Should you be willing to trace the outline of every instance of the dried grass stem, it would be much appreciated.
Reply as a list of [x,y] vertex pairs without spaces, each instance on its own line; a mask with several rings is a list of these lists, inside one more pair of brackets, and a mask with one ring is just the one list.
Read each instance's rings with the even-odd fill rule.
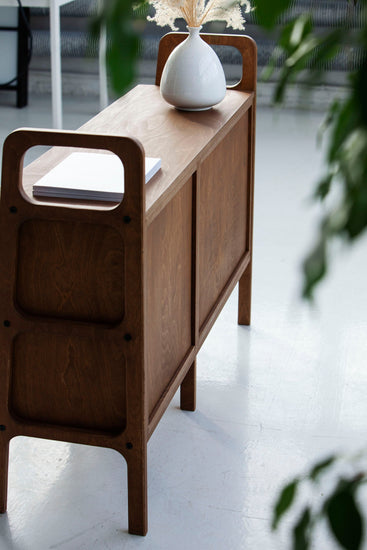
[[199,27],[205,23],[211,21],[220,20],[225,21],[228,27],[240,30],[244,29],[244,21],[243,13],[248,13],[251,9],[250,0],[148,0],[149,3],[153,5],[156,11],[154,17],[148,16],[148,20],[156,22],[157,25],[164,26],[168,25],[173,30],[178,30],[175,24],[175,20],[183,17],[189,27]]

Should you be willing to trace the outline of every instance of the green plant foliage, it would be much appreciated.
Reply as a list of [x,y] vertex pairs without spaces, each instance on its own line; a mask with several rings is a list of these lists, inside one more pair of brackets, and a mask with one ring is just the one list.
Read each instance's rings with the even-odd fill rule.
[[311,470],[309,476],[312,481],[317,481],[320,475],[327,469],[335,462],[336,458],[333,454],[332,456],[328,457],[329,458],[324,459],[317,463],[315,465]]
[[113,88],[116,93],[120,94],[124,92],[134,80],[135,72],[135,66],[140,50],[140,38],[139,27],[136,23],[137,17],[141,17],[145,14],[144,7],[146,5],[145,0],[137,0],[133,3],[129,0],[104,0],[100,13],[91,21],[90,28],[92,36],[98,37],[103,26],[106,30],[108,41],[107,45],[106,60],[107,67],[111,78],[111,83]]
[[293,546],[294,550],[308,550],[310,543],[310,535],[311,517],[311,513],[310,509],[307,505],[301,514],[301,515],[293,530]]
[[[361,550],[364,534],[364,524],[357,500],[358,490],[367,482],[367,476],[365,472],[360,470],[359,457],[352,457],[344,458],[333,455],[316,463],[304,476],[295,478],[282,489],[273,508],[273,529],[277,529],[279,524],[286,514],[292,510],[297,511],[302,508],[291,529],[292,535],[292,550],[309,550],[314,539],[315,529],[319,524],[323,523],[328,525],[332,536],[338,547],[347,550]],[[356,471],[348,476],[339,474],[347,462],[349,467]],[[315,496],[310,499],[310,494]],[[327,487],[326,492],[323,487]]]
[[[303,13],[288,23],[281,31],[279,40],[268,66],[262,77],[268,80],[277,68],[279,72],[274,97],[275,103],[283,103],[287,87],[297,80],[311,87],[318,79],[329,61],[335,57],[341,44],[346,40],[352,48],[357,48],[361,51],[362,59],[360,67],[350,75],[350,90],[344,101],[332,102],[323,127],[327,132],[326,173],[317,184],[314,197],[324,201],[336,184],[341,191],[339,204],[328,210],[320,223],[319,234],[313,247],[305,259],[303,266],[304,277],[303,296],[311,300],[317,285],[327,273],[329,261],[328,249],[331,241],[336,238],[352,241],[363,233],[367,226],[367,34],[367,13],[366,0],[362,0],[361,5],[363,26],[359,31],[351,28],[347,17],[354,15],[350,9],[343,25],[319,36],[314,31],[311,12]],[[350,7],[358,3],[354,0]]]
[[353,478],[350,480],[342,478],[338,483],[335,490],[326,502],[324,507],[331,530],[340,545],[346,550],[359,550],[361,546],[363,531],[363,525],[361,515],[355,500],[355,493],[358,487],[358,480]]
[[[326,172],[317,185],[313,197],[324,202],[336,185],[339,191],[339,202],[331,207],[325,203],[326,213],[320,222],[319,232],[313,247],[305,259],[303,266],[304,277],[303,296],[311,300],[317,285],[327,273],[329,261],[328,249],[332,240],[338,238],[350,243],[367,229],[367,6],[367,0],[349,0],[351,8],[358,5],[362,11],[362,26],[360,30],[352,29],[347,18],[340,27],[319,35],[314,32],[311,12],[303,13],[283,27],[275,51],[263,76],[267,80],[277,69],[279,73],[274,98],[275,103],[282,103],[288,86],[297,80],[311,86],[318,80],[328,62],[337,54],[339,46],[346,40],[354,48],[359,48],[362,55],[361,66],[350,75],[350,89],[345,101],[332,101],[323,126],[323,135],[327,136],[326,159]],[[321,522],[326,522],[337,545],[346,550],[361,550],[364,533],[364,519],[360,511],[356,497],[359,487],[366,482],[366,474],[362,472],[349,478],[335,474],[333,489],[325,496],[319,493],[318,484],[324,475],[328,475],[338,461],[338,457],[332,456],[316,464],[304,478],[299,478],[285,486],[274,506],[273,529],[277,527],[284,515],[298,505],[294,483],[298,488],[297,494],[302,493],[300,486],[304,485],[316,492],[315,505],[306,504],[292,530],[292,550],[306,550],[310,547],[316,525]]]
[[277,21],[279,16],[286,10],[291,6],[292,0],[254,0],[252,3],[256,11],[256,18],[259,24],[266,29],[272,29],[275,25]]
[[298,484],[298,479],[295,479],[284,487],[280,494],[278,499],[275,505],[274,510],[272,525],[272,529],[277,529],[278,524],[282,517],[288,510],[291,506],[293,502],[295,497]]
[[327,259],[326,250],[327,232],[323,229],[321,229],[319,239],[310,253],[303,263],[304,284],[303,287],[303,295],[308,298],[312,297],[313,290],[317,283],[323,279],[327,270]]

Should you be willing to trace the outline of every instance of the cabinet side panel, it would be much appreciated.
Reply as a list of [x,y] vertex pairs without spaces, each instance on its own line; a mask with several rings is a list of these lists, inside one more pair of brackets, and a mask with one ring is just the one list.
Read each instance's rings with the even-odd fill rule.
[[73,320],[100,323],[117,323],[124,318],[124,247],[119,232],[107,225],[69,221],[62,221],[31,219],[22,224],[19,231],[16,294],[18,307],[28,314],[66,320]]
[[147,367],[149,402],[149,415],[153,412],[169,385],[192,345],[192,181],[191,177],[189,180],[147,229],[147,237],[146,323],[147,345]]
[[198,261],[199,277],[199,326],[202,327],[239,262],[246,252],[246,247],[248,184],[247,180],[248,168],[248,115],[246,114],[235,126],[224,139],[204,161],[201,166],[198,184],[198,239],[199,257]]
[[126,403],[125,358],[119,341],[106,335],[93,338],[45,332],[35,331],[19,333],[13,344],[10,393],[10,406],[13,414],[24,421],[75,428],[109,431],[119,433],[124,429],[126,421]]

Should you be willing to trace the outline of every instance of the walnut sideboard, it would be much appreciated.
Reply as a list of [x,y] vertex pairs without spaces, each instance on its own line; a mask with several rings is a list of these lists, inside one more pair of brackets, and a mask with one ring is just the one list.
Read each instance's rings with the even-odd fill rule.
[[[186,35],[170,34],[162,42],[158,60],[156,85],[139,85],[75,132],[20,128],[9,135],[4,144],[0,214],[0,382],[0,512],[6,512],[9,441],[20,435],[114,448],[127,460],[129,532],[144,535],[147,531],[147,442],[175,393],[180,388],[182,410],[194,410],[196,398],[196,355],[235,285],[239,283],[239,324],[250,324],[253,205],[256,64],[256,46],[247,36],[204,35],[207,42],[234,45],[242,54],[244,69],[242,79],[216,108],[200,112],[177,111],[162,100],[159,89],[160,73],[169,52]],[[125,188],[123,200],[117,204],[35,199],[32,195],[33,184],[75,149],[107,150],[119,156],[125,168]],[[146,185],[144,181],[144,156],[161,157],[162,169]],[[38,144],[53,147],[23,170],[24,153]]]

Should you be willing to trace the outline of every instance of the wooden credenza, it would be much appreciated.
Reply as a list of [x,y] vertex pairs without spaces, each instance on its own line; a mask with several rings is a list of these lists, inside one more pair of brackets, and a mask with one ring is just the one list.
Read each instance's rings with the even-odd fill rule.
[[[144,535],[147,530],[147,443],[177,389],[181,386],[181,409],[195,410],[196,355],[235,285],[239,283],[239,324],[250,324],[256,65],[256,47],[249,37],[207,37],[208,41],[228,43],[242,50],[245,74],[235,89],[229,89],[221,104],[206,112],[182,112],[170,107],[162,99],[157,85],[139,85],[75,132],[27,129],[14,131],[4,143],[0,223],[0,304],[2,315],[0,343],[0,512],[6,511],[8,450],[10,438],[22,435],[114,448],[126,458],[128,470],[129,532]],[[82,148],[112,151],[123,161],[125,172],[125,194],[120,204],[34,200],[31,186],[72,151]],[[161,157],[162,169],[148,184],[144,183],[144,156]],[[54,146],[23,170],[24,151],[39,144]],[[157,84],[168,50],[183,37],[169,34],[158,58]]]

